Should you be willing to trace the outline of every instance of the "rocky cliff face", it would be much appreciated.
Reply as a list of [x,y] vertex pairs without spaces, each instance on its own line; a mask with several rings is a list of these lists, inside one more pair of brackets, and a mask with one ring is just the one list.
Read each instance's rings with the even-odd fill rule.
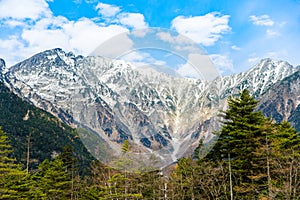
[[272,118],[278,122],[285,120],[290,122],[299,132],[300,130],[300,75],[300,71],[296,71],[296,72],[273,85],[273,86],[260,97],[260,102],[258,108],[260,110],[267,116]]
[[[84,57],[65,52],[60,49],[53,49],[38,54],[6,70],[3,76],[4,81],[15,93],[39,107],[57,116],[63,121],[73,125],[88,128],[98,135],[108,148],[119,149],[124,140],[129,140],[133,145],[133,151],[140,152],[157,152],[158,156],[168,154],[171,160],[175,160],[193,149],[201,138],[208,142],[211,138],[213,130],[219,127],[217,116],[219,109],[226,108],[226,98],[231,95],[235,96],[243,89],[248,88],[256,97],[261,99],[260,108],[267,114],[278,114],[278,120],[285,119],[297,121],[299,100],[297,92],[293,98],[293,106],[287,98],[281,101],[286,107],[274,110],[274,103],[277,99],[274,87],[281,87],[286,94],[293,92],[299,83],[299,79],[285,78],[296,74],[297,69],[285,62],[265,59],[248,71],[243,73],[217,79],[213,81],[208,81],[174,77],[157,71],[151,68],[138,68],[124,61],[114,61],[100,57]],[[288,84],[283,82],[293,82],[293,86]]]

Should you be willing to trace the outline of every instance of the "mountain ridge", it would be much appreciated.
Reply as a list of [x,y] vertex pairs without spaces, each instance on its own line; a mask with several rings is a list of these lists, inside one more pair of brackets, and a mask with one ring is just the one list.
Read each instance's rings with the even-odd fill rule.
[[271,90],[272,86],[300,70],[283,61],[276,61],[269,59],[264,59],[252,68],[245,72],[224,77],[220,77],[210,82],[203,80],[197,80],[175,77],[149,69],[138,68],[125,61],[114,61],[101,57],[87,56],[89,57],[76,56],[72,53],[67,53],[60,49],[54,49],[42,52],[8,69],[3,76],[5,84],[20,96],[37,106],[55,115],[65,122],[76,126],[83,124],[98,133],[109,145],[118,149],[124,140],[130,140],[138,151],[149,152],[158,151],[158,155],[169,154],[173,161],[195,148],[199,140],[203,139],[207,142],[213,137],[212,130],[217,130],[219,126],[217,115],[220,109],[226,108],[226,99],[230,96],[238,95],[241,90],[248,89],[258,99]]

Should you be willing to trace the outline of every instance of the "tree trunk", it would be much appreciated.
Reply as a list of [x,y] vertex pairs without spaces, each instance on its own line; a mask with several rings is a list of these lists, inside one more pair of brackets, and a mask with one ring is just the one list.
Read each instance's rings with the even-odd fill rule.
[[230,199],[233,200],[233,192],[232,177],[231,162],[230,157],[230,153],[228,153],[229,167],[230,182]]
[[29,169],[30,155],[30,133],[27,138],[27,156],[26,163],[26,167],[27,175],[29,173]]

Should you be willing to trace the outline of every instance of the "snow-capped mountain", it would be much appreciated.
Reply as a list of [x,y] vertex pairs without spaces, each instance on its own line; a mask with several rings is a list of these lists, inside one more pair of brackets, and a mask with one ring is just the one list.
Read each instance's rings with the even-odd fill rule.
[[[275,84],[298,71],[286,62],[265,59],[251,69],[246,72],[225,77],[220,77],[213,81],[208,81],[174,77],[157,71],[151,68],[138,68],[124,61],[112,60],[101,57],[90,57],[76,56],[72,53],[67,53],[59,49],[53,49],[38,54],[6,70],[3,76],[4,82],[17,94],[37,106],[57,116],[63,121],[72,125],[84,127],[98,134],[108,149],[119,149],[124,140],[129,140],[133,146],[132,151],[141,152],[157,152],[157,155],[168,155],[171,162],[192,151],[198,143],[200,138],[209,141],[213,135],[212,131],[218,128],[218,120],[216,116],[220,109],[226,108],[226,100],[229,95],[236,95],[243,89],[247,88],[257,97],[261,98]],[[1,70],[5,66],[4,62],[0,62]]]
[[222,91],[221,98],[226,98],[231,95],[237,95],[241,90],[246,89],[250,90],[254,97],[258,97],[271,88],[274,84],[297,71],[297,69],[292,66],[288,63],[284,61],[277,61],[266,58],[267,59],[262,59],[259,63],[252,68],[245,72],[238,74],[230,75],[232,76],[223,77],[222,86]]
[[300,130],[300,75],[300,71],[296,71],[296,72],[287,77],[273,85],[261,98],[259,104],[258,109],[262,111],[266,116],[271,117],[278,122],[285,120],[290,122],[299,132]]

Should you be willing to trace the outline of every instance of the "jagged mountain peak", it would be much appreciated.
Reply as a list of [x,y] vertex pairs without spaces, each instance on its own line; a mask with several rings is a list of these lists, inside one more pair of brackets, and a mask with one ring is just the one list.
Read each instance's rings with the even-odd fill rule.
[[[3,74],[4,74],[6,69],[6,65],[4,59],[0,58],[0,76],[2,80],[3,78]],[[3,81],[1,80],[0,80],[1,83]]]
[[[101,137],[112,146],[117,145],[126,139],[130,139],[147,149],[157,150],[162,147],[162,151],[170,152],[175,160],[186,151],[180,150],[197,145],[197,140],[202,137],[200,131],[208,127],[200,127],[200,123],[209,120],[214,113],[204,108],[207,103],[205,93],[205,84],[200,81],[176,77],[150,69],[142,69],[122,60],[111,60],[100,56],[76,57],[72,54],[66,53],[60,49],[54,49],[39,53],[24,61],[12,67],[6,75],[7,83],[13,91],[24,98],[29,100],[35,105],[60,117],[62,110],[73,118],[67,121],[61,118],[66,122],[72,121],[85,123],[88,127],[97,132],[102,133]],[[207,114],[200,117],[201,113]],[[210,102],[210,106],[216,105]]]
[[72,52],[66,52],[60,48],[53,48],[55,49],[46,50],[38,54],[35,55],[37,55],[41,54],[48,55],[55,55],[55,54],[59,56],[63,56],[61,57],[65,56],[73,58],[75,58],[75,54]]
[[248,73],[256,71],[262,72],[271,71],[269,70],[274,70],[280,72],[280,70],[293,70],[294,67],[287,62],[285,61],[280,60],[276,60],[269,58],[264,58],[266,59],[261,59],[259,63],[255,65],[250,69],[249,68]]
[[259,63],[255,65],[247,71],[239,74],[235,74],[230,76],[223,77],[222,88],[223,86],[223,91],[221,97],[224,98],[228,97],[229,95],[233,95],[238,94],[241,90],[246,89],[250,90],[251,93],[256,97],[257,97],[267,91],[272,85],[297,71],[297,68],[295,68],[286,61],[279,61],[268,58],[262,59]]
[[258,107],[258,109],[262,111],[265,115],[274,119],[278,122],[284,120],[288,121],[298,130],[300,130],[299,114],[300,108],[300,90],[299,86],[300,80],[300,71],[296,71],[296,72],[286,77],[282,80],[276,83],[265,93],[259,98],[260,100]]
[[6,66],[4,59],[0,58],[0,67],[2,68]]
[[3,73],[3,70],[5,70],[6,66],[4,59],[0,58],[0,73]]
[[71,66],[74,66],[75,60],[83,58],[81,57],[83,56],[77,56],[76,58],[73,52],[65,52],[60,48],[54,48],[56,49],[47,50],[34,55],[31,57],[13,66],[12,66],[10,71],[21,71],[25,72],[36,71],[45,71],[50,70],[53,65],[57,68],[65,68],[70,69]]
[[[246,72],[225,77],[220,77],[210,82],[173,76],[156,70],[152,68],[140,68],[122,60],[114,60],[98,56],[76,56],[72,53],[67,53],[60,49],[53,49],[39,53],[9,69],[5,75],[5,79],[12,90],[31,102],[35,105],[56,115],[66,122],[83,122],[88,127],[99,134],[110,146],[114,147],[126,139],[132,141],[141,146],[144,152],[160,149],[170,154],[174,161],[182,155],[187,147],[191,149],[196,146],[200,138],[210,138],[213,129],[218,127],[216,116],[218,112],[226,106],[226,97],[237,94],[243,89],[249,89],[256,97],[260,96],[275,83],[292,74],[296,69],[286,62],[269,59],[264,59],[252,68]],[[68,121],[68,114],[72,119]]]

